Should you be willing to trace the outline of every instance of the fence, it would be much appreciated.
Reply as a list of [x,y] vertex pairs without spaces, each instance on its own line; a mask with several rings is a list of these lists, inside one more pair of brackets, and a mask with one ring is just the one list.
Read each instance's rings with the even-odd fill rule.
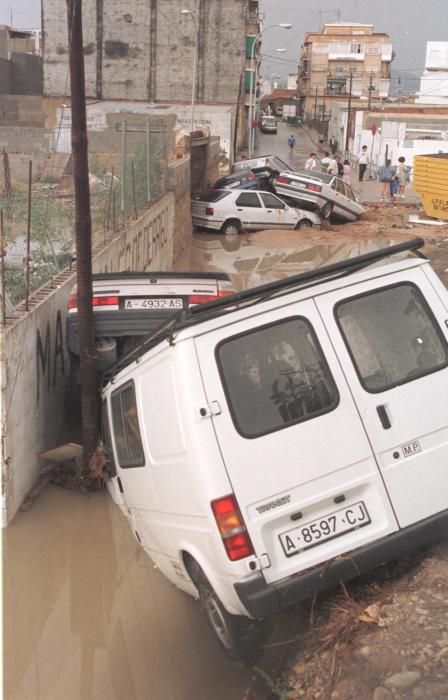
[[[1,296],[16,305],[66,267],[75,256],[74,243],[74,197],[70,169],[71,157],[66,153],[62,166],[57,160],[63,154],[52,154],[38,178],[32,178],[32,186],[10,180],[8,154],[4,151],[0,163],[0,192],[2,196],[3,226],[0,253],[2,260]],[[89,161],[92,228],[96,238],[117,231],[133,218],[137,218],[138,212],[168,191],[168,156],[166,140],[148,133],[133,137],[133,152],[128,154],[126,148],[127,123],[123,122],[121,154],[95,154]]]

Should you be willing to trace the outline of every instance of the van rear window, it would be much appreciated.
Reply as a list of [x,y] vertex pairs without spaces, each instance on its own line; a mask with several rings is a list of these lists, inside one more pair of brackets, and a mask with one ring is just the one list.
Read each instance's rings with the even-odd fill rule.
[[144,456],[139,426],[134,383],[131,381],[118,389],[112,394],[111,401],[114,438],[119,466],[123,468],[138,467],[144,465]]
[[419,289],[411,284],[401,284],[368,293],[339,303],[336,307],[335,314],[345,342],[350,353],[362,385],[368,392],[377,393],[408,382],[448,366],[448,349],[447,344],[428,305]]
[[224,387],[235,427],[244,437],[253,438],[301,422],[314,418],[330,411],[338,405],[339,395],[313,329],[305,318],[293,318],[240,335],[223,342],[217,347],[217,356]]

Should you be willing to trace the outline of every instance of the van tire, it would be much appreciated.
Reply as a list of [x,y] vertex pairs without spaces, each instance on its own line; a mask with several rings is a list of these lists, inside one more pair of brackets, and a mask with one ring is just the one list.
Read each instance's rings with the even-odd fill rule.
[[211,585],[202,573],[197,584],[202,611],[214,635],[225,654],[235,665],[241,668],[255,663],[260,654],[261,646],[261,635],[264,630],[261,622],[256,622],[247,618],[230,614],[225,609]]
[[326,219],[328,219],[331,215],[333,210],[333,206],[331,202],[326,202],[322,208],[321,207],[320,214],[321,218]]
[[239,234],[241,226],[239,221],[235,219],[230,219],[224,223],[220,231],[225,235],[230,237]]

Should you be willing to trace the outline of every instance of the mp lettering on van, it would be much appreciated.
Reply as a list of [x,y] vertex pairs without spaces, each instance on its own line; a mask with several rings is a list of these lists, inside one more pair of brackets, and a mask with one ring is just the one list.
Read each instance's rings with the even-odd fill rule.
[[407,457],[417,453],[421,452],[421,447],[419,441],[414,441],[412,442],[402,446],[401,447],[404,457]]

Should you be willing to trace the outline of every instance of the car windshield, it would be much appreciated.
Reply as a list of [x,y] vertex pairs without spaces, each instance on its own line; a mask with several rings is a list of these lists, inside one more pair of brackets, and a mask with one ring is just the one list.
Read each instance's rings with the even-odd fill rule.
[[230,192],[229,190],[213,190],[208,192],[197,195],[194,197],[194,201],[211,202],[217,202],[225,197],[229,196]]

